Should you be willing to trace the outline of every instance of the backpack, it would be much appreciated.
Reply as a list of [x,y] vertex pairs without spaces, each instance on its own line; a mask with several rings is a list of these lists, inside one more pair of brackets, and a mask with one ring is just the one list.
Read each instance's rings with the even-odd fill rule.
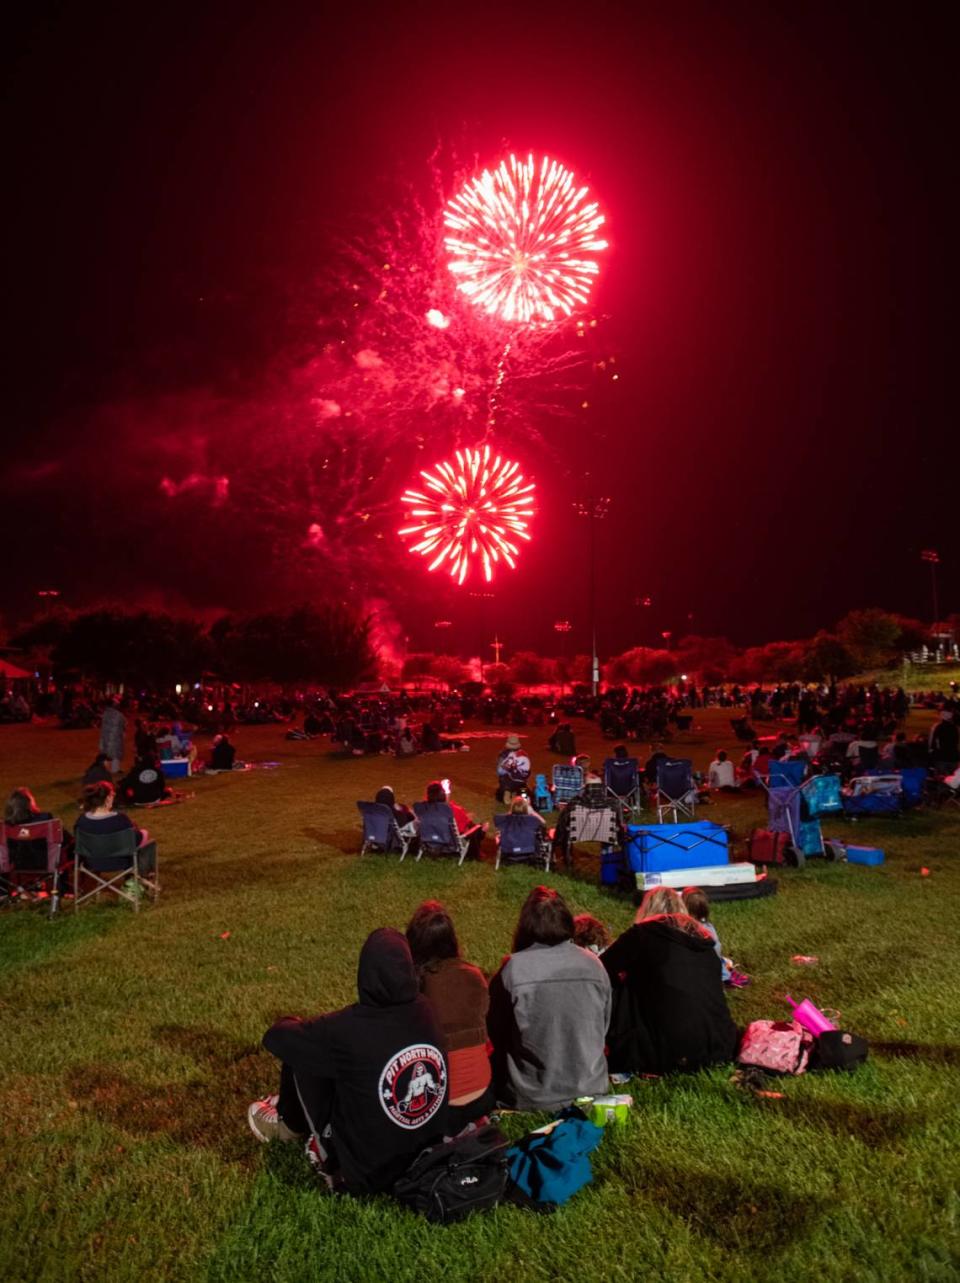
[[750,1022],[744,1034],[737,1057],[738,1064],[784,1074],[798,1075],[805,1072],[815,1040],[812,1034],[794,1020],[771,1021],[761,1020]]
[[764,829],[754,829],[748,840],[748,859],[755,864],[769,864],[784,865],[789,863],[793,854],[790,844],[790,835],[785,832],[774,832]]
[[858,1035],[839,1030],[830,1030],[821,1034],[816,1038],[809,1064],[810,1071],[834,1069],[852,1071],[866,1061],[868,1053],[868,1042]]
[[463,1220],[472,1213],[494,1207],[504,1194],[507,1182],[506,1139],[496,1127],[488,1126],[466,1136],[433,1147],[422,1152],[404,1176],[395,1181],[392,1192],[398,1201],[433,1223],[448,1224]]
[[593,1179],[589,1154],[599,1143],[603,1135],[603,1129],[588,1121],[580,1110],[571,1110],[559,1121],[531,1133],[507,1150],[510,1182],[508,1197],[513,1201],[540,1211],[552,1211]]

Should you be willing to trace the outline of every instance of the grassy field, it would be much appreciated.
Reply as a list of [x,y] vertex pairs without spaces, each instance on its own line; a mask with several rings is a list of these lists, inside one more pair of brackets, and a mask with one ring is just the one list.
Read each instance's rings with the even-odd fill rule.
[[[854,1076],[808,1076],[779,1084],[782,1100],[747,1097],[729,1083],[729,1069],[633,1086],[635,1106],[628,1126],[608,1133],[594,1158],[595,1182],[553,1218],[507,1208],[448,1229],[429,1226],[386,1201],[333,1200],[315,1188],[298,1148],[259,1147],[246,1129],[247,1102],[274,1086],[275,1064],[258,1046],[263,1030],[281,1012],[314,1013],[352,1000],[358,947],[373,926],[402,925],[421,898],[440,896],[454,912],[466,955],[490,971],[507,950],[519,905],[538,875],[517,869],[495,874],[489,859],[457,869],[450,864],[359,858],[356,802],[388,781],[409,801],[433,774],[451,776],[459,801],[488,818],[497,738],[474,738],[471,753],[411,761],[334,759],[325,743],[287,744],[273,727],[239,733],[242,755],[279,761],[280,768],[195,781],[193,801],[141,815],[160,843],[163,892],[159,905],[139,913],[104,905],[50,922],[28,909],[0,914],[0,1092],[4,1231],[0,1238],[0,1277],[7,1280],[548,1280],[788,1281],[915,1280],[943,1283],[960,1278],[960,1021],[960,812],[932,814],[838,830],[886,848],[888,862],[879,870],[817,862],[782,875],[777,898],[717,906],[714,916],[725,948],[756,982],[729,998],[737,1022],[783,1013],[786,990],[841,1011],[843,1024],[871,1040],[871,1061]],[[73,823],[77,778],[96,748],[94,735],[36,726],[0,728],[0,788],[31,785],[40,802]],[[555,875],[575,911],[591,911],[620,931],[632,918],[631,906],[600,891],[586,862],[577,878]],[[673,745],[703,767],[717,744],[730,744],[727,717],[709,710]],[[704,811],[744,834],[761,819],[760,801],[736,798]],[[535,769],[549,769],[545,730],[527,730]],[[586,725],[576,727],[581,746],[601,757],[606,747]],[[793,967],[795,954],[818,955],[816,967]],[[533,1121],[510,1118],[513,1133]]]

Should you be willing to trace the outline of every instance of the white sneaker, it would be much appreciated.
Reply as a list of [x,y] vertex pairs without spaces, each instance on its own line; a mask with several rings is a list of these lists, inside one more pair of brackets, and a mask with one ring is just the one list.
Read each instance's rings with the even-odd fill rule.
[[259,1141],[266,1143],[275,1139],[288,1142],[302,1139],[302,1135],[291,1130],[280,1117],[277,1109],[278,1095],[272,1095],[252,1103],[248,1109],[248,1122],[252,1132]]

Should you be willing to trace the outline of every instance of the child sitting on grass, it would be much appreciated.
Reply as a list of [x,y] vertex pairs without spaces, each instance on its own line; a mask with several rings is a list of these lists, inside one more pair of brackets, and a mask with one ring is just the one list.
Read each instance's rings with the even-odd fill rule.
[[716,929],[709,920],[710,902],[706,892],[696,887],[687,887],[682,893],[684,904],[690,916],[702,926],[714,940],[714,947],[721,961],[723,984],[729,987],[743,987],[750,983],[750,977],[734,969],[732,961],[723,955]]
[[611,936],[606,926],[596,918],[591,915],[585,913],[574,916],[574,943],[580,947],[599,955],[611,944]]

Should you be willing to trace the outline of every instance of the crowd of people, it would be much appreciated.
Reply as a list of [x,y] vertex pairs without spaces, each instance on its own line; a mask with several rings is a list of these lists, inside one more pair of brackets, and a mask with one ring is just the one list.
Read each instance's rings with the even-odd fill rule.
[[604,924],[586,914],[575,918],[558,891],[541,885],[531,890],[519,913],[510,952],[489,980],[478,967],[464,959],[453,920],[442,904],[431,900],[417,907],[404,933],[383,927],[369,934],[359,956],[357,1002],[337,1012],[308,1019],[284,1017],[267,1030],[262,1044],[279,1062],[278,1091],[250,1104],[247,1121],[257,1139],[303,1143],[311,1165],[332,1188],[354,1193],[388,1191],[423,1147],[483,1126],[493,1110],[555,1111],[583,1097],[604,1094],[613,1082],[638,1074],[660,1075],[733,1061],[739,1037],[724,996],[722,960],[703,891],[658,888],[644,896],[633,925],[611,943]]

